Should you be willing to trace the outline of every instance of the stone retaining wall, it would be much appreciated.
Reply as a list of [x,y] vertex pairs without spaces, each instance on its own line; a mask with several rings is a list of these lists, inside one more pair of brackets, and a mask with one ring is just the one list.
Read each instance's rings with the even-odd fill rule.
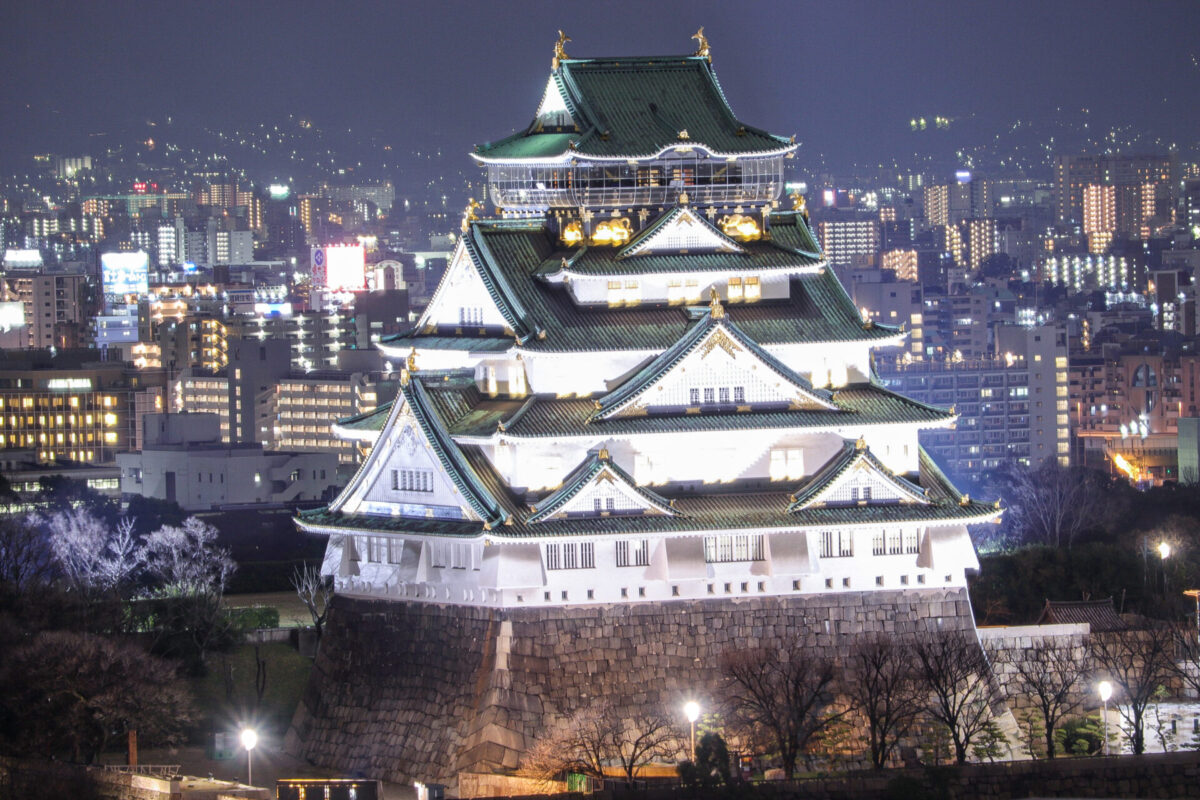
[[899,635],[929,631],[972,630],[969,600],[961,588],[819,594],[815,595],[506,610],[336,597],[307,690],[286,739],[288,752],[319,765],[392,782],[456,783],[458,772],[494,772],[515,769],[521,755],[547,723],[599,697],[626,709],[659,709],[670,715],[693,697],[711,709],[721,681],[719,658],[727,650],[766,645],[811,647],[830,657],[845,656],[859,636],[876,632]]

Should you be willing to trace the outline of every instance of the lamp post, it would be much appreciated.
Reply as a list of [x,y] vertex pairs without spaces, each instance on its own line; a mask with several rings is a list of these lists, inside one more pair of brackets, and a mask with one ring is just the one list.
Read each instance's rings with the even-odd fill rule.
[[1109,742],[1108,731],[1107,708],[1107,703],[1112,694],[1112,684],[1108,681],[1101,681],[1097,686],[1097,690],[1103,704],[1104,734],[1104,738],[1103,747],[1105,756],[1109,755]]
[[1165,541],[1161,541],[1157,546],[1157,550],[1160,556],[1163,579],[1163,584],[1164,598],[1165,600],[1168,589],[1168,585],[1166,569],[1166,561],[1171,555],[1172,549],[1169,543]]
[[689,701],[684,706],[684,713],[690,724],[691,732],[691,760],[694,764],[696,756],[695,729],[695,723],[700,714],[700,705],[695,701]]
[[256,731],[252,729],[248,728],[242,730],[240,738],[242,746],[247,750],[247,767],[248,773],[247,784],[252,786],[252,751],[257,744],[258,738]]

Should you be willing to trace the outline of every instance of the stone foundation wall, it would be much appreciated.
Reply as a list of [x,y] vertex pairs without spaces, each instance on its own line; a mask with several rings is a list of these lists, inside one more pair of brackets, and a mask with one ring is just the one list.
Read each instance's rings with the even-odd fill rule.
[[547,723],[599,697],[625,708],[657,708],[670,715],[693,697],[711,709],[721,682],[720,655],[727,650],[767,645],[812,647],[831,657],[845,656],[859,635],[875,633],[900,634],[973,629],[968,597],[963,589],[927,589],[796,596],[509,610],[336,598],[307,689],[287,737],[290,753],[319,765],[387,781],[455,784],[457,773],[509,771]]

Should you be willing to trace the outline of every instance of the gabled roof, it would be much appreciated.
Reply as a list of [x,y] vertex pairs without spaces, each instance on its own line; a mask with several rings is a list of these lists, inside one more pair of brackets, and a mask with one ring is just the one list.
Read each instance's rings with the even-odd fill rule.
[[478,146],[472,155],[481,162],[513,160],[557,160],[569,155],[599,158],[652,157],[673,146],[701,146],[718,155],[782,154],[795,149],[795,143],[740,122],[731,110],[708,60],[697,55],[635,58],[562,59],[552,76],[570,116],[581,132],[545,132],[536,119],[529,128],[497,142]]
[[608,419],[618,415],[661,380],[676,366],[700,346],[715,339],[718,346],[741,346],[755,359],[790,385],[802,396],[816,406],[833,411],[839,410],[828,391],[814,388],[811,383],[765,351],[725,316],[724,307],[715,306],[721,310],[719,314],[711,312],[689,329],[678,341],[617,388],[596,402],[596,412],[592,418],[597,420]]
[[[784,410],[749,413],[704,413],[681,416],[637,416],[596,419],[594,399],[539,396],[523,399],[485,398],[473,387],[455,381],[426,383],[426,388],[447,429],[454,437],[489,437],[503,426],[504,436],[511,438],[595,437],[599,432],[605,435],[637,435],[684,432],[801,428],[810,430],[912,423],[920,427],[946,426],[955,418],[950,412],[910,399],[873,384],[858,384],[837,390],[832,397],[838,410]],[[368,441],[377,438],[387,421],[387,411],[382,407],[375,412],[341,420],[338,425],[357,432],[352,438]],[[931,460],[922,455],[922,473],[941,474]],[[943,476],[937,484],[951,486]]]
[[626,247],[587,246],[550,253],[534,272],[538,278],[553,279],[560,275],[598,277],[613,277],[673,273],[712,273],[757,274],[771,272],[815,273],[825,268],[825,261],[812,233],[799,215],[793,212],[777,212],[770,216],[770,237],[754,241],[736,242],[716,229],[700,214],[692,212],[713,233],[727,240],[738,249],[689,249],[686,253],[677,251],[656,251],[652,246],[633,254],[631,250],[644,242],[672,218],[679,218],[674,207],[640,233]]
[[794,496],[788,510],[792,512],[822,507],[827,496],[836,490],[842,478],[856,468],[865,467],[878,479],[893,487],[900,496],[914,503],[929,504],[925,490],[904,478],[890,472],[870,451],[865,445],[847,441],[836,455],[816,472],[811,477]]
[[[561,487],[539,503],[525,522],[529,524],[538,524],[562,515],[571,502],[587,489],[605,480],[619,483],[630,493],[642,501],[644,506],[640,513],[645,514],[673,516],[679,514],[671,506],[671,502],[651,491],[638,486],[630,475],[613,462],[606,451],[602,450],[591,454],[565,478]],[[598,514],[588,514],[580,516],[603,517],[611,516],[611,512],[605,511]]]
[[[566,286],[528,280],[551,260],[556,270],[567,251],[562,250],[541,221],[495,220],[471,224],[466,238],[483,242],[475,250],[487,260],[487,269],[519,306],[521,318],[528,320],[523,329],[537,329],[537,334],[521,340],[521,347],[532,352],[594,352],[598,350],[664,350],[676,342],[691,323],[686,312],[677,307],[649,305],[620,309],[577,305]],[[859,311],[831,270],[823,269],[792,275],[788,298],[730,305],[726,312],[748,336],[760,344],[893,341],[900,335],[896,328],[879,324],[865,325]],[[614,263],[643,267],[655,259],[676,264],[674,269],[703,269],[707,259],[741,259],[744,266],[746,257],[736,254],[699,254],[633,258]],[[423,336],[443,340],[448,331],[411,331],[385,340],[392,347],[424,346]],[[610,261],[616,249],[595,247],[580,253],[574,266],[594,253],[607,250]],[[798,243],[801,236],[796,226],[790,226],[789,236]],[[794,266],[797,256],[777,251]],[[732,267],[727,262],[718,268],[728,270]]]
[[1130,626],[1115,612],[1112,596],[1101,600],[1089,601],[1052,601],[1047,599],[1041,614],[1035,624],[1039,625],[1054,624],[1069,624],[1088,623],[1092,633],[1123,630]]
[[[689,206],[675,206],[654,221],[617,252],[616,260],[642,255],[648,255],[666,252],[678,256],[681,250],[688,254],[699,252],[745,253],[746,249],[714,226]],[[697,243],[683,248],[677,243],[681,233],[691,236]]]
[[469,236],[462,237],[463,245],[486,288],[501,314],[513,330],[518,340],[523,340],[539,333],[541,329],[536,321],[528,312],[504,272],[495,268],[496,262],[483,237]]
[[[390,404],[385,425],[394,423],[400,413],[406,409],[410,412],[420,432],[445,472],[471,510],[481,518],[486,528],[505,522],[509,515],[471,468],[459,447],[443,424],[441,416],[419,376],[410,373],[406,380],[402,380],[397,398]],[[344,501],[371,472],[376,462],[387,457],[381,448],[375,448],[352,480],[329,508],[338,511]],[[355,422],[363,423],[368,419],[378,420],[381,411],[368,415],[360,415]]]

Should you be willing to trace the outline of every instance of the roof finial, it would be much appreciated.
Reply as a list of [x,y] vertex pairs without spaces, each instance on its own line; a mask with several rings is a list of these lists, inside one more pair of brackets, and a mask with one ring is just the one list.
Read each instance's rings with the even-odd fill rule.
[[558,39],[554,48],[554,56],[552,60],[552,69],[558,70],[561,61],[571,58],[565,51],[565,43],[573,40],[560,29],[558,32]]
[[720,301],[718,293],[715,287],[710,287],[710,316],[714,319],[723,319],[725,316],[725,311],[723,306]]
[[607,448],[601,448],[597,455],[598,460],[605,461],[610,460],[610,456],[609,452]]
[[856,451],[863,451],[867,449],[867,444],[864,437],[860,435],[855,444]]
[[711,57],[709,43],[705,35],[703,26],[701,26],[696,33],[691,38],[698,41],[698,47],[693,56],[703,58],[711,63]]
[[464,213],[461,225],[461,229],[463,233],[467,232],[471,222],[478,220],[479,218],[476,212],[484,207],[483,203],[472,198],[469,198],[467,206]]
[[690,202],[690,198],[687,192],[685,190],[679,194],[678,199],[678,204],[682,206],[687,206]]
[[407,357],[406,364],[407,371],[412,372],[419,371],[416,362],[417,351],[414,346]]

